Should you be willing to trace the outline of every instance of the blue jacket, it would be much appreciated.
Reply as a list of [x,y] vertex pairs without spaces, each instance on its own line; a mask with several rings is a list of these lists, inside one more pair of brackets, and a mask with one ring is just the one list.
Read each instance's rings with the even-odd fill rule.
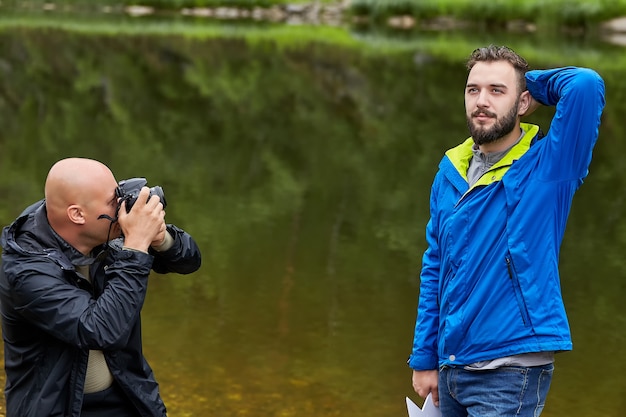
[[571,350],[572,346],[568,322],[561,294],[558,264],[560,247],[574,194],[587,175],[604,105],[604,82],[596,72],[582,68],[566,68],[529,71],[526,76],[528,90],[535,99],[544,105],[557,106],[548,134],[541,139],[537,126],[522,123],[524,137],[470,189],[466,174],[472,154],[472,138],[448,151],[442,160],[432,186],[430,202],[430,219],[426,227],[427,249],[423,257],[418,311],[412,352],[408,364],[414,370],[431,370],[444,365],[455,366],[530,352]]
[[[147,253],[121,250],[121,239],[112,242],[110,250],[104,251],[96,259],[85,257],[56,234],[48,224],[44,204],[39,202],[26,209],[14,223],[4,228],[0,242],[4,250],[0,275],[0,301],[5,356],[7,417],[76,417],[80,415],[89,349],[103,350],[106,361],[116,381],[137,408],[142,417],[164,417],[166,413],[153,373],[142,353],[140,313],[146,293],[150,271],[188,273],[199,269],[201,260],[198,246],[187,233],[169,224],[168,231],[174,238],[173,246],[168,251]],[[93,261],[90,268],[93,285],[75,269],[74,265],[84,265]]]

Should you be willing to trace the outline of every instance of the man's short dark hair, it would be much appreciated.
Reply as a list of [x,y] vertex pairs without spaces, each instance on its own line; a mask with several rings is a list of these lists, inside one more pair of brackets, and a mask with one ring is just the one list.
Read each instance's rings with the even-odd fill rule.
[[467,61],[466,65],[468,70],[472,69],[477,62],[488,62],[505,61],[511,64],[514,68],[518,76],[518,84],[520,93],[526,89],[525,74],[529,69],[527,61],[511,49],[505,46],[501,46],[489,45],[489,46],[478,48],[473,51]]

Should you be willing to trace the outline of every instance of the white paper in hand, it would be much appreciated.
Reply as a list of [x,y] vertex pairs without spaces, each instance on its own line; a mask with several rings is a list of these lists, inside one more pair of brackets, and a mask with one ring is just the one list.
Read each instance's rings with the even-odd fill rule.
[[438,407],[435,406],[433,402],[430,393],[426,398],[421,410],[410,398],[406,397],[406,401],[409,417],[441,417],[442,415]]

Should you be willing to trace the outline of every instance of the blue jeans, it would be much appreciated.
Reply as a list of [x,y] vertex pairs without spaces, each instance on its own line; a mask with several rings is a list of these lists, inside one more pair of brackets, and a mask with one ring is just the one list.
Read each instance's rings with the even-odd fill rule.
[[443,367],[439,373],[439,390],[440,408],[443,417],[538,417],[542,412],[550,385],[554,368],[553,364],[543,366],[529,367],[504,367],[493,370],[475,371],[466,370],[462,368]]

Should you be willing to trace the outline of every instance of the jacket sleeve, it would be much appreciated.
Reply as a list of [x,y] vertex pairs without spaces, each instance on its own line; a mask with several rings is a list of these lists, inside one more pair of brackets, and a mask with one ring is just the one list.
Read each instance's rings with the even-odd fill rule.
[[154,256],[154,260],[152,268],[155,272],[163,274],[170,273],[188,274],[196,271],[200,268],[201,262],[201,253],[195,241],[188,233],[173,225],[168,225],[167,229],[174,239],[173,245],[166,251],[160,252],[150,249],[150,254]]
[[80,288],[68,282],[64,275],[69,274],[74,275],[74,271],[64,271],[55,263],[41,259],[18,259],[12,263],[19,266],[11,271],[11,297],[15,309],[31,323],[54,337],[76,347],[94,349],[105,349],[123,345],[139,316],[145,297],[152,256],[144,253],[129,251],[121,251],[120,257],[109,266],[105,273],[109,277],[106,288],[98,298],[94,299],[88,290]]
[[542,150],[541,160],[546,162],[541,164],[539,178],[547,181],[564,180],[581,180],[587,175],[592,156],[592,151],[598,137],[601,114],[605,104],[605,90],[604,81],[595,71],[585,68],[566,67],[553,69],[529,71],[526,75],[527,87],[532,96],[543,105],[557,106]]
[[427,224],[426,231],[427,248],[422,259],[422,267],[420,275],[420,287],[417,317],[415,328],[412,352],[408,361],[409,367],[415,370],[435,370],[438,366],[437,344],[439,321],[439,307],[438,296],[440,261],[438,237],[437,203],[436,199],[439,174],[437,175],[433,184],[430,199],[430,219]]

